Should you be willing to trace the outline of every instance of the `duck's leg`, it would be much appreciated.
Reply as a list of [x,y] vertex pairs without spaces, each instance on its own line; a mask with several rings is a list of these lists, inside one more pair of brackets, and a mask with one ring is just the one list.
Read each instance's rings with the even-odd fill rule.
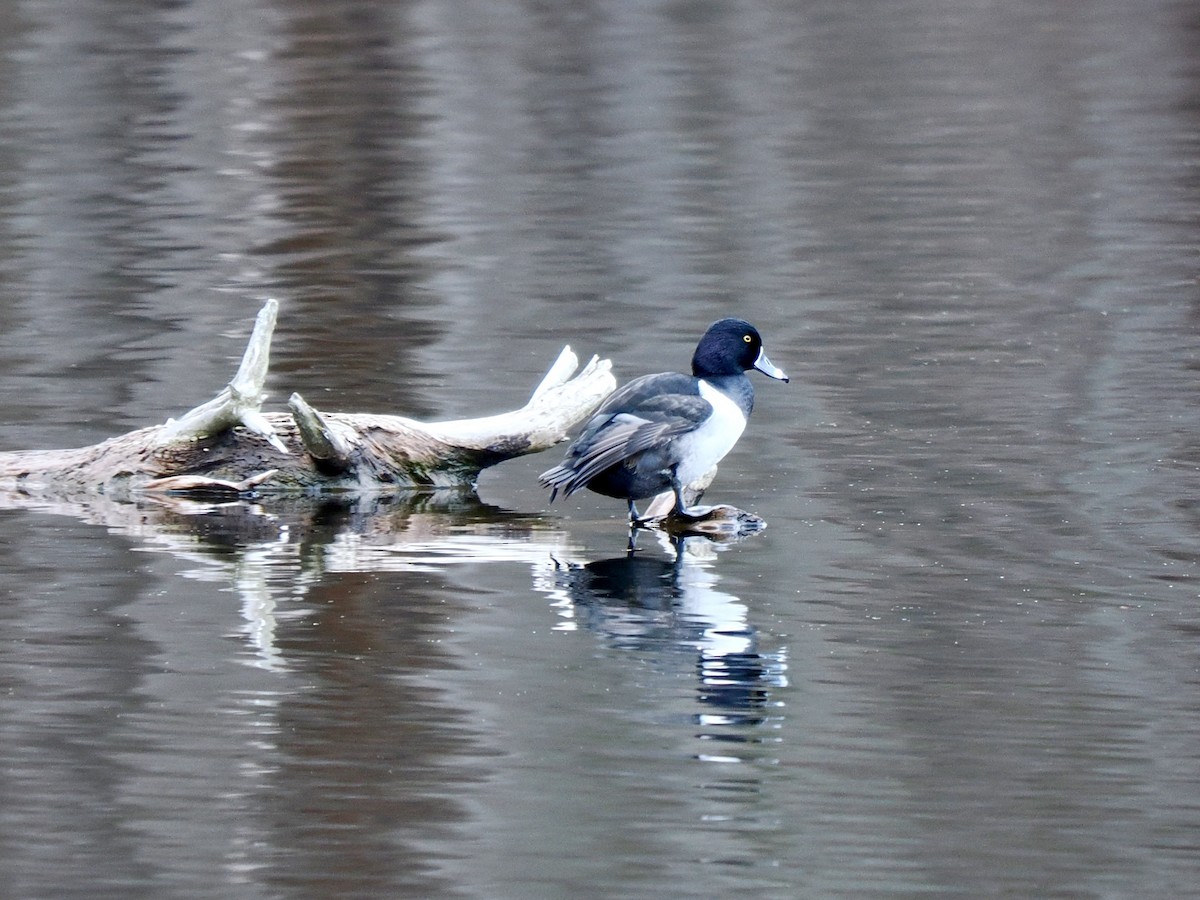
[[710,506],[702,506],[688,507],[684,499],[683,487],[676,474],[672,473],[671,480],[671,486],[675,496],[675,505],[671,515],[685,521],[697,521],[709,515],[714,508]]
[[632,532],[639,529],[655,527],[664,515],[661,513],[655,513],[654,510],[656,505],[652,499],[646,514],[639,513],[632,499],[628,501],[629,511],[629,525]]
[[627,548],[627,553],[631,556],[638,552],[637,539],[639,532],[646,524],[637,510],[634,500],[628,498],[629,524],[629,532]]
[[670,490],[649,499],[645,515],[639,515],[633,501],[629,499],[630,523],[631,528],[660,527],[665,520],[670,519],[686,522],[695,522],[705,518],[711,513],[713,507],[703,506],[688,507],[684,495],[684,488],[675,474],[663,472],[669,477]]

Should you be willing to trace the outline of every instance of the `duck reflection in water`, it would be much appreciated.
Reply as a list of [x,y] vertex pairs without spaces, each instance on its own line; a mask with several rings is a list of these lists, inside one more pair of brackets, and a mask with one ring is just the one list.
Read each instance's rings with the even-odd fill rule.
[[705,739],[743,742],[756,739],[741,728],[764,724],[771,716],[775,690],[786,684],[786,654],[784,650],[761,652],[758,632],[749,622],[749,609],[738,597],[718,589],[713,561],[718,548],[705,538],[658,536],[669,555],[665,558],[638,552],[579,565],[560,565],[555,569],[552,593],[558,595],[563,614],[576,624],[600,634],[615,648],[652,657],[663,666],[675,659],[691,658],[698,674],[697,698],[704,708],[695,719],[704,726],[735,726],[734,731],[704,733]]

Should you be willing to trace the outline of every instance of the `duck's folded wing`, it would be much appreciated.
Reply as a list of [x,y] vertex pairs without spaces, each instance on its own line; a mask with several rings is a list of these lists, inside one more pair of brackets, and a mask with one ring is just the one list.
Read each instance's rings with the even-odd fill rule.
[[711,413],[711,406],[701,398],[677,398],[672,409],[642,410],[654,419],[627,413],[616,414],[598,428],[571,447],[566,461],[542,474],[539,479],[540,483],[568,495],[585,486],[593,478],[608,468],[688,431]]
[[627,414],[620,414],[600,423],[595,421],[568,450],[567,459],[561,464],[541,474],[538,479],[542,485],[553,489],[552,500],[560,489],[566,496],[583,487],[597,474],[629,455],[628,447],[634,444],[646,447],[647,433],[640,438],[638,433],[648,427],[657,430],[664,423],[655,423]]

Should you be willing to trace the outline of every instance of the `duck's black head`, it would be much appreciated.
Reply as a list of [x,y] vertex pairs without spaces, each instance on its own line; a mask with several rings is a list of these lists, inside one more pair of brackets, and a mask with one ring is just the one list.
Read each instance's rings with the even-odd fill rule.
[[693,375],[697,377],[714,377],[740,374],[748,369],[757,369],[772,378],[788,382],[786,374],[771,363],[764,351],[761,336],[755,327],[746,321],[736,318],[724,318],[712,324],[707,330],[698,344],[692,360]]

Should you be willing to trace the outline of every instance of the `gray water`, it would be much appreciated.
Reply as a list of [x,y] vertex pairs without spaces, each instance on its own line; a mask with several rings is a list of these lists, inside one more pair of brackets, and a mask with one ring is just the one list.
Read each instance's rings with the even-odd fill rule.
[[769,527],[738,544],[669,546],[648,534],[628,558],[621,503],[587,494],[551,505],[534,480],[557,451],[486,471],[478,494],[225,505],[0,498],[0,894],[12,898],[315,897],[1180,897],[1200,882],[1200,358],[1197,265],[1200,246],[1200,16],[1191,2],[963,2],[366,3],[358,0],[174,3],[14,0],[0,8],[0,449],[81,445],[179,414],[224,386],[263,299],[281,300],[270,384],[274,409],[295,389],[322,408],[453,418],[519,407],[563,344],[612,358],[618,377],[685,366],[702,327],[725,313],[754,320],[791,385],[759,379],[756,415],[706,498],[758,512]]

